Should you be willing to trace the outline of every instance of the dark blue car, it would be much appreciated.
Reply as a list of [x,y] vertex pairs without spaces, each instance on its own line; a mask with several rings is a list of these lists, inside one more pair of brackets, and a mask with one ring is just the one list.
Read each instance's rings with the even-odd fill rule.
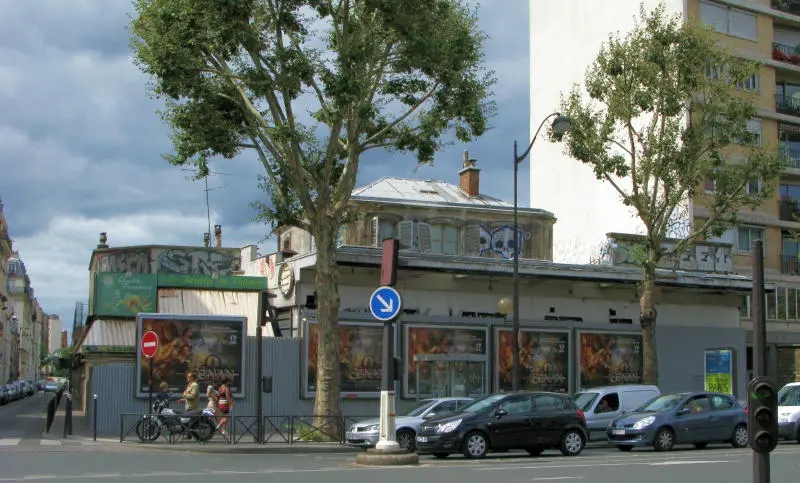
[[608,441],[622,451],[629,451],[635,447],[654,447],[656,451],[669,451],[677,444],[692,444],[700,450],[712,442],[731,443],[736,449],[748,446],[747,412],[732,395],[708,392],[692,392],[661,395],[649,401],[633,412],[621,416],[612,421],[607,431]]

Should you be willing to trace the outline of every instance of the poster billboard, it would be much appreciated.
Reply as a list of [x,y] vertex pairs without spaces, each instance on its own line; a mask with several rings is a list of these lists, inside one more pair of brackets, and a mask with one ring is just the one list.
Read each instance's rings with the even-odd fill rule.
[[[382,379],[383,345],[383,324],[364,322],[339,322],[340,338],[339,357],[342,397],[354,398],[372,398],[379,397]],[[318,321],[308,321],[306,326],[305,349],[305,368],[304,397],[313,398],[316,394],[319,332]]]
[[733,379],[734,381],[734,358],[732,349],[709,349],[704,351],[704,391],[734,394]]
[[234,397],[244,397],[244,378],[246,323],[246,317],[224,316],[206,316],[163,314],[140,314],[137,318],[137,341],[141,340],[142,333],[153,330],[159,336],[159,347],[153,359],[142,358],[140,344],[137,343],[137,362],[136,393],[138,397],[146,397],[150,388],[149,379],[149,364],[153,364],[153,383],[154,391],[161,382],[166,381],[172,393],[181,394],[186,386],[186,374],[189,370],[195,373],[201,388],[211,384],[218,386],[224,376],[232,377],[231,389]]
[[[520,369],[520,389],[547,391],[569,393],[570,337],[569,331],[562,331],[535,329],[521,329],[519,335]],[[495,335],[495,391],[500,392],[511,391],[513,386],[512,378],[513,370],[513,331],[509,328],[497,328]]]
[[[404,339],[404,397],[409,398],[424,397],[444,395],[444,393],[474,397],[485,394],[487,390],[486,383],[489,374],[487,360],[487,341],[488,329],[484,327],[413,325],[406,325]],[[445,356],[432,361],[418,362],[426,356]],[[445,385],[449,387],[440,391]]]
[[579,388],[587,388],[603,386],[629,384],[641,384],[643,367],[642,346],[642,336],[638,333],[584,332],[579,332]]
[[93,299],[93,308],[92,314],[96,316],[125,316],[134,317],[139,313],[156,311],[157,291],[157,276],[153,274],[97,273],[94,279],[94,285],[95,295]]

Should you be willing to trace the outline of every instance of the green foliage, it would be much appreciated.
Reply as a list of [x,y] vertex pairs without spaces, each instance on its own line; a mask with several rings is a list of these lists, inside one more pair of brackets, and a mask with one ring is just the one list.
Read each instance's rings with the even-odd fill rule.
[[[624,204],[630,207],[642,221],[646,232],[646,267],[654,268],[664,256],[681,253],[697,239],[718,235],[737,222],[737,211],[742,207],[755,207],[768,198],[785,163],[777,150],[764,148],[749,141],[753,135],[747,130],[747,122],[757,115],[750,95],[735,86],[756,73],[759,65],[735,57],[719,44],[710,30],[666,13],[663,4],[649,13],[643,7],[634,29],[626,36],[611,35],[587,73],[583,90],[577,85],[562,101],[562,112],[572,120],[571,130],[564,137],[566,153],[592,167],[597,177],[613,185]],[[676,216],[690,200],[701,194],[706,179],[715,180],[717,191],[704,202],[709,212],[700,223],[693,224],[678,245],[666,252],[661,245],[669,235]],[[763,189],[756,193],[747,191],[748,182],[763,180]],[[708,76],[712,66],[720,66],[721,76]]]
[[361,154],[373,148],[415,152],[420,163],[431,163],[446,134],[452,132],[463,142],[485,133],[495,105],[487,100],[495,78],[482,67],[484,35],[478,30],[475,12],[459,0],[135,0],[137,16],[132,23],[132,46],[137,64],[152,79],[152,93],[166,102],[161,116],[171,127],[175,153],[165,157],[175,165],[195,164],[201,176],[206,174],[212,157],[234,158],[244,150],[254,151],[266,171],[260,183],[270,196],[270,203],[257,203],[264,221],[314,230],[335,230],[345,217]]

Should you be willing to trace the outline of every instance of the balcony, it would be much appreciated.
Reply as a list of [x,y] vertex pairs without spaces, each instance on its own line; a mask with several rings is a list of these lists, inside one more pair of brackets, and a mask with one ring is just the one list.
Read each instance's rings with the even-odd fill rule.
[[779,219],[783,221],[787,221],[794,222],[800,217],[800,200],[788,199],[784,199],[779,201]]
[[793,97],[780,94],[775,94],[775,110],[780,113],[795,116],[800,116],[800,100]]
[[782,255],[781,273],[785,275],[800,275],[800,255]]
[[800,16],[800,2],[796,0],[772,0],[771,4],[773,9],[792,14]]
[[773,43],[773,47],[772,56],[773,60],[796,65],[800,65],[800,55],[799,55],[796,47],[778,43]]
[[784,157],[787,163],[787,167],[791,168],[800,169],[800,149],[793,149],[789,147],[784,143],[780,143],[780,151]]

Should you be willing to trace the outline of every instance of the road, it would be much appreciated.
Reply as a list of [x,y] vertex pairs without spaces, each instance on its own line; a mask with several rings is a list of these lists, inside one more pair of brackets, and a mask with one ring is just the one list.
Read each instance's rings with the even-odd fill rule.
[[40,439],[44,430],[46,409],[49,401],[55,396],[51,393],[37,392],[32,396],[0,406],[0,445],[5,446],[15,441]]
[[[162,483],[248,483],[252,482],[289,483],[309,482],[324,478],[325,483],[367,482],[378,479],[383,483],[403,483],[409,481],[436,481],[440,483],[482,483],[489,481],[508,483],[584,480],[588,483],[616,483],[621,480],[654,483],[673,483],[677,481],[701,481],[708,483],[751,482],[752,453],[749,449],[737,450],[721,445],[703,450],[678,450],[668,453],[657,453],[643,450],[625,454],[607,448],[587,449],[580,457],[568,458],[549,451],[536,459],[515,454],[476,461],[453,457],[442,461],[423,456],[420,467],[388,468],[355,467],[353,455],[340,454],[292,455],[253,455],[174,452],[107,444],[90,451],[66,451],[47,453],[40,451],[27,451],[23,448],[0,449],[0,482],[23,481],[55,482],[88,481],[123,483],[150,481]],[[772,455],[772,481],[795,481],[800,470],[800,444],[782,444]]]

